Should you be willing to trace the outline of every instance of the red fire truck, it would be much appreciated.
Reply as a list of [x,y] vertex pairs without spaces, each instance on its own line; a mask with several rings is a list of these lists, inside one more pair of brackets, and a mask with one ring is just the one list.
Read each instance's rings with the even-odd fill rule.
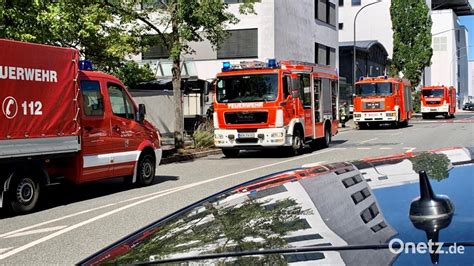
[[312,148],[328,146],[333,135],[337,134],[338,118],[338,75],[334,69],[302,62],[269,60],[268,63],[255,61],[245,62],[235,65],[225,62],[221,73],[217,75],[216,90],[214,106],[215,145],[220,148],[227,157],[237,156],[242,149],[257,149],[279,147],[283,147],[293,154],[301,153],[304,144],[309,144]]
[[0,39],[0,102],[2,110],[0,116],[0,207],[9,207],[18,214],[33,210],[38,201],[42,187],[64,180],[77,184],[114,177],[126,177],[130,181],[145,185],[151,184],[155,176],[155,170],[161,159],[160,140],[156,128],[144,119],[145,113],[145,105],[137,106],[122,83],[115,77],[99,72],[92,71],[92,65],[86,61],[79,61],[79,54],[77,50]]
[[428,86],[422,88],[421,95],[421,111],[423,119],[433,118],[439,115],[444,115],[445,118],[453,118],[456,110],[456,90],[454,87],[436,86]]
[[385,77],[375,77],[361,78],[356,84],[354,99],[354,111],[353,115],[354,121],[362,130],[370,125],[375,125],[387,123],[391,123],[394,127],[407,126],[412,116],[413,109],[411,91],[411,86],[409,81],[404,79]]

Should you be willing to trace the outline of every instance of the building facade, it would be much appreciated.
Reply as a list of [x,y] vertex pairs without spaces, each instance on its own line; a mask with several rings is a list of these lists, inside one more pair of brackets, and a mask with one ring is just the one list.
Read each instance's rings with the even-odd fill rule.
[[431,61],[431,67],[429,68],[430,76],[425,80],[427,84],[436,85],[442,85],[453,86],[456,88],[458,96],[458,108],[467,100],[468,92],[468,48],[467,31],[466,27],[460,25],[458,18],[454,11],[450,9],[444,10],[433,10],[431,16],[433,21],[432,32],[433,40],[432,38],[433,55]]
[[[265,0],[255,1],[255,7],[256,14],[243,15],[239,13],[239,0],[223,0],[229,4],[229,10],[241,21],[237,24],[228,26],[229,37],[218,50],[214,50],[208,41],[192,43],[188,44],[196,53],[183,55],[184,60],[193,64],[193,68],[199,78],[205,80],[215,78],[216,74],[221,71],[222,63],[228,61],[235,63],[245,60],[258,60],[263,61],[273,58],[280,60],[296,60],[330,66],[334,68],[338,68],[338,35],[337,30],[338,12],[336,0]],[[133,58],[139,62],[155,64],[157,60],[166,61],[169,55],[161,46],[152,47],[149,51]]]

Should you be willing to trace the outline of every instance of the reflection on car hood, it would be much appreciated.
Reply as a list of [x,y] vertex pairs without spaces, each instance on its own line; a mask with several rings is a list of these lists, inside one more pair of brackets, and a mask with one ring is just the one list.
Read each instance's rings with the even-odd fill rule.
[[[463,242],[474,241],[474,203],[474,180],[471,150],[462,148],[453,148],[418,154],[407,153],[381,158],[370,158],[360,161],[318,165],[306,165],[298,169],[259,178],[215,195],[181,210],[139,231],[84,260],[80,264],[96,264],[109,263],[128,264],[207,254],[302,247],[335,247],[385,244],[396,237],[405,242],[427,242],[426,236],[430,233],[415,228],[408,216],[411,201],[419,195],[418,171],[423,170],[427,172],[435,192],[448,195],[456,207],[450,226],[441,230],[433,228],[439,235],[439,242]],[[243,265],[268,263],[289,264],[304,262],[308,263],[345,264],[363,265],[368,264],[431,264],[430,254],[396,254],[386,248],[355,250],[273,254],[255,256],[227,257],[199,261],[199,263],[238,263]],[[460,264],[472,261],[473,248],[467,247],[465,255],[442,255],[439,261]]]

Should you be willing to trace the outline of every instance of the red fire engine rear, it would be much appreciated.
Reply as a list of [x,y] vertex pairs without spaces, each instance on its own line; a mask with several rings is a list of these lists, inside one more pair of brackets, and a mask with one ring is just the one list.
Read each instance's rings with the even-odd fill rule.
[[314,148],[318,146],[327,147],[331,141],[331,137],[337,133],[338,87],[338,77],[335,70],[313,64],[298,62],[269,60],[267,64],[259,61],[245,62],[235,65],[225,62],[222,73],[217,75],[216,90],[214,109],[215,145],[223,150],[225,156],[235,156],[243,149],[257,149],[279,147],[285,147],[291,153],[300,153],[305,143],[310,145]]
[[354,114],[353,112],[354,122],[361,128],[365,128],[371,125],[386,123],[391,123],[394,127],[403,126],[407,126],[409,119],[411,119],[413,109],[412,105],[411,86],[409,81],[405,79],[394,78],[390,78],[386,77],[361,78],[356,84],[354,99]]
[[433,118],[439,115],[443,115],[445,118],[454,117],[456,109],[456,90],[454,87],[436,86],[428,86],[422,88],[421,95],[421,111],[423,119]]

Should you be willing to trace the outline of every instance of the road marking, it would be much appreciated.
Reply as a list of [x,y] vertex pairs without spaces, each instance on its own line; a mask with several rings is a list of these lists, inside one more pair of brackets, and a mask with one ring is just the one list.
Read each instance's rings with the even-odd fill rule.
[[[208,183],[212,182],[232,176],[254,171],[293,161],[298,160],[312,156],[321,154],[336,150],[339,150],[339,148],[330,148],[317,152],[301,156],[296,157],[282,161],[249,169],[234,173],[228,174],[210,179],[182,186],[177,189],[172,190],[165,193],[158,194],[124,206],[115,209],[68,227],[19,247],[0,255],[0,260],[7,258],[30,248],[64,234],[78,228],[117,213],[136,206],[173,193],[190,188],[202,185]],[[155,195],[156,193],[150,193]],[[8,233],[9,235],[12,233]]]
[[372,148],[366,147],[360,147],[356,149],[360,150],[369,150]]
[[15,247],[9,247],[7,248],[0,248],[0,254],[4,253],[5,252],[14,248]]
[[380,150],[391,150],[394,148],[390,147],[381,147]]
[[404,132],[400,132],[391,134],[389,135],[394,136],[402,134]]
[[371,139],[359,142],[359,143],[363,144],[371,141],[377,140],[379,138],[375,138]]
[[56,227],[51,227],[39,229],[27,231],[25,231],[14,234],[9,235],[3,238],[11,238],[23,236],[35,234],[37,234],[49,232],[56,231],[64,228],[68,226],[54,226]]
[[0,234],[0,238],[5,238],[6,236],[20,232],[38,227],[44,225],[62,220],[73,217],[79,215],[94,211],[96,210],[105,208],[116,205],[116,203],[112,203],[114,204],[109,204],[102,206],[83,211],[68,215],[55,219],[54,219],[40,223],[35,225],[29,226],[19,229],[9,232],[2,234]]

